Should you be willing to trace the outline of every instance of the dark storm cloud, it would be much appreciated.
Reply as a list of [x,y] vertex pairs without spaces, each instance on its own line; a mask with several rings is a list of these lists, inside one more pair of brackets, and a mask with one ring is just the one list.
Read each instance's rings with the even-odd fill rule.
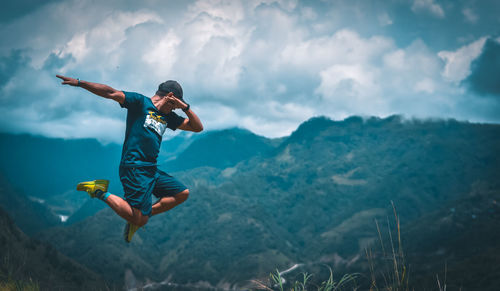
[[56,70],[61,68],[70,61],[74,59],[70,53],[69,55],[62,57],[61,56],[54,54],[56,53],[51,53],[48,57],[44,63],[43,68],[46,70]]
[[471,73],[468,78],[464,82],[472,91],[484,96],[484,95],[488,95],[500,97],[500,43],[492,39],[488,39],[485,44],[481,54],[471,65]]
[[60,0],[45,1],[35,0],[18,0],[14,1],[2,1],[2,9],[0,9],[0,23],[5,23],[10,21],[24,16],[51,2],[59,2]]

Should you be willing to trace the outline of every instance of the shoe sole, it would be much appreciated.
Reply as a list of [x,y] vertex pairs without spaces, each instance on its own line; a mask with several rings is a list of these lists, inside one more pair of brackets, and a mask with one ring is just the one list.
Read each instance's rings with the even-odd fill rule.
[[[99,190],[105,192],[107,192],[109,184],[109,180],[102,179],[98,179],[98,180],[83,182],[79,183],[76,187],[77,191],[84,191],[88,193],[91,198],[95,198],[95,192]],[[89,191],[88,187],[93,187],[94,190],[90,192]]]
[[91,186],[95,185],[93,181],[91,182],[82,182],[78,184],[77,185],[77,191],[87,191],[86,185],[87,186]]
[[130,237],[129,239],[129,235],[130,231],[132,225],[128,222],[127,223],[125,227],[123,235],[124,239],[127,243],[130,243],[132,239],[132,238],[135,233],[140,227],[137,227]]
[[127,223],[125,227],[123,235],[124,239],[127,243],[130,243],[131,240],[129,240],[128,236],[130,229],[130,223]]

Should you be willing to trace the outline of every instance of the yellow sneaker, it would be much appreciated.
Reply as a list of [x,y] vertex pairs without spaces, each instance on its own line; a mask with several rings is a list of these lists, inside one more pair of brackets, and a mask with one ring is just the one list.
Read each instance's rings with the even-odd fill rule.
[[96,180],[92,181],[82,182],[77,185],[77,190],[80,191],[86,191],[92,199],[93,198],[98,197],[104,193],[108,191],[109,180]]
[[125,241],[128,243],[130,243],[131,240],[136,231],[140,228],[139,226],[132,224],[128,222],[127,223],[125,226],[124,233],[123,233]]

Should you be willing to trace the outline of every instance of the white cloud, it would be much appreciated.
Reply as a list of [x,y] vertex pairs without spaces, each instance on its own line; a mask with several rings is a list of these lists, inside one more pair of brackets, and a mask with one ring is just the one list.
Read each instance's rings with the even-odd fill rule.
[[462,14],[464,15],[466,21],[470,23],[474,24],[478,21],[479,17],[471,8],[465,8],[462,10]]
[[[105,116],[97,116],[92,112],[85,112],[83,113],[76,113],[65,118],[44,122],[38,125],[38,129],[41,134],[52,137],[75,138],[85,138],[92,137],[100,140],[106,143],[109,142],[121,143],[124,137],[125,127],[124,116],[121,118],[112,118]],[[33,128],[29,124],[28,128]]]
[[[137,25],[149,22],[156,22],[159,24],[163,21],[154,13],[140,11],[135,13],[125,12],[115,12],[101,22],[97,24],[87,31],[75,34],[71,40],[61,48],[57,54],[63,57],[70,55],[74,58],[76,62],[65,69],[69,70],[79,66],[83,63],[87,64],[90,63],[94,65],[101,64],[108,67],[119,64],[120,60],[113,57],[120,49],[123,42],[127,39],[126,34],[127,30]],[[106,59],[105,63],[97,61],[99,59]]]
[[87,47],[86,40],[87,33],[80,33],[82,34],[78,34],[74,35],[72,39],[67,43],[65,48],[61,51],[54,51],[54,53],[63,57],[66,55],[70,55],[79,60],[83,59],[88,53],[88,51],[89,51]]
[[[133,12],[126,12],[116,8],[116,1],[103,1],[98,4],[88,1],[69,0],[71,1],[58,1],[44,5],[30,14],[15,20],[7,24],[0,29],[0,38],[10,40],[1,42],[0,51],[5,53],[13,49],[26,49],[35,67],[39,68],[50,52],[62,52],[67,44],[73,39],[72,45],[81,53],[89,47],[95,45],[101,50],[108,52],[115,49],[123,39],[125,30],[129,27],[149,21],[161,21],[154,13],[139,9]],[[86,37],[83,43],[81,37]]]
[[447,80],[454,82],[458,82],[466,78],[470,73],[470,66],[471,62],[479,56],[482,51],[484,45],[486,41],[487,37],[483,37],[454,51],[442,51],[437,54],[441,59],[445,61],[445,65],[442,74]]
[[313,8],[309,7],[305,7],[300,10],[301,15],[302,19],[307,20],[316,20],[318,17],[317,13],[315,12]]
[[40,108],[54,106],[58,106],[58,104],[44,104],[44,106],[37,105],[24,108],[0,108],[1,121],[4,125],[3,130],[10,132],[23,132],[51,137],[72,138],[96,138],[105,143],[113,142],[120,143],[123,141],[125,128],[125,112],[120,116],[98,114],[92,111],[78,111],[73,112],[68,115],[45,117],[43,111],[40,112]]
[[313,116],[314,116],[315,112],[310,104],[306,102],[300,103],[291,103],[293,102],[283,103],[272,100],[268,102],[262,107],[268,112],[271,119],[280,120],[288,120],[292,121],[301,120],[305,120]]
[[188,18],[195,18],[202,13],[205,13],[213,17],[218,18],[229,21],[234,24],[242,20],[245,16],[245,12],[243,4],[241,1],[221,0],[202,0],[198,1],[189,7],[189,12],[187,15]]
[[178,60],[179,56],[179,49],[178,47],[182,39],[174,32],[171,28],[164,37],[159,37],[156,43],[156,46],[154,46],[143,54],[141,59],[150,65],[152,67],[157,69],[152,72],[159,76],[167,76],[172,72],[174,64]]
[[408,67],[407,66],[405,62],[406,54],[404,50],[402,49],[398,49],[384,55],[383,58],[384,65],[391,69],[395,70],[396,71],[403,70]]
[[309,71],[316,72],[328,67],[333,64],[365,63],[372,61],[372,59],[393,46],[392,41],[388,38],[376,36],[366,39],[359,36],[355,31],[343,29],[330,36],[326,36],[300,41],[293,41],[286,45],[281,55],[280,60],[282,64],[288,63]]
[[441,6],[438,4],[433,1],[435,0],[414,0],[414,1],[411,8],[412,10],[413,11],[417,13],[422,12],[426,12],[431,14],[436,17],[440,18],[444,18],[445,17],[445,13]]
[[322,105],[323,113],[337,118],[346,116],[350,114],[371,115],[385,116],[400,112],[416,116],[431,116],[437,112],[437,104],[446,107],[440,99],[433,96],[450,90],[449,85],[441,83],[441,63],[439,58],[429,50],[427,46],[421,41],[417,40],[405,48],[398,48],[394,46],[390,46],[374,55],[366,61],[358,63],[354,61],[349,65],[341,64],[334,65],[321,72],[321,82],[315,92],[323,97]]
[[421,80],[416,83],[414,87],[414,91],[418,93],[421,92],[430,94],[434,93],[435,89],[435,85],[436,86],[433,80],[428,78],[424,78],[426,79]]
[[217,102],[204,102],[197,105],[193,105],[193,111],[195,111],[205,125],[205,128],[213,128],[217,129],[229,127],[235,123],[227,121],[237,120],[239,119],[239,115],[236,109]]
[[372,73],[373,69],[359,64],[352,65],[334,65],[321,72],[320,71],[321,83],[316,92],[326,97],[333,97],[337,92],[351,97],[362,96],[366,92],[372,92],[377,89],[375,85],[375,75]]
[[384,12],[380,14],[379,14],[377,18],[380,25],[383,26],[388,26],[393,24],[393,21],[387,13],[388,12]]
[[298,124],[296,121],[284,120],[272,120],[265,118],[261,116],[244,116],[240,118],[239,125],[245,128],[251,129],[254,133],[265,136],[270,137],[281,137],[290,135],[293,131],[297,129]]

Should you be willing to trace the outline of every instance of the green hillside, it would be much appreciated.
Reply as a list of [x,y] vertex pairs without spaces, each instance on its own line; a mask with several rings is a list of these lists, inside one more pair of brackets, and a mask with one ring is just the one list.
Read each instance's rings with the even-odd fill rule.
[[497,229],[500,225],[500,179],[495,181],[482,181],[473,185],[470,192],[465,196],[457,200],[446,203],[442,208],[423,217],[407,226],[402,234],[407,240],[405,248],[415,273],[415,282],[420,282],[422,286],[435,286],[435,270],[439,270],[438,274],[442,281],[446,278],[446,284],[450,290],[498,290],[500,283],[500,233]]
[[5,288],[9,286],[16,286],[11,290],[23,290],[15,288],[32,288],[42,290],[113,290],[116,288],[108,284],[99,276],[93,272],[72,260],[61,254],[53,247],[45,243],[27,237],[13,222],[2,208],[0,208],[0,224],[2,231],[0,234],[0,287]]
[[[190,186],[191,192],[189,200],[177,209],[152,219],[145,228],[140,230],[130,245],[123,243],[120,234],[124,223],[109,210],[104,210],[93,217],[66,227],[54,228],[43,233],[42,237],[53,244],[60,251],[102,274],[110,281],[124,283],[126,273],[132,274],[136,282],[163,281],[204,286],[247,286],[250,279],[264,277],[277,268],[283,270],[298,262],[309,266],[324,264],[343,270],[363,260],[366,248],[377,242],[378,237],[374,220],[382,220],[392,213],[391,200],[397,206],[403,230],[408,225],[416,225],[427,215],[441,210],[448,202],[466,198],[481,183],[499,193],[497,182],[500,168],[500,125],[462,123],[452,120],[404,120],[396,115],[385,119],[352,117],[342,121],[333,121],[326,118],[314,118],[304,123],[290,136],[264,154],[256,155],[225,167],[215,165],[195,168],[173,174]],[[213,151],[213,160],[221,159],[218,165],[224,165],[227,151],[223,152]],[[425,239],[427,227],[421,226],[418,236]],[[200,151],[219,147],[215,142],[206,147],[198,147]],[[414,240],[415,232],[408,232],[408,240]],[[499,242],[494,239],[486,241],[486,246]],[[421,274],[433,274],[432,269],[426,271]],[[493,257],[490,264],[499,264]],[[200,153],[192,150],[191,154],[195,156]]]
[[265,154],[275,147],[276,141],[265,138],[254,134],[247,130],[235,128],[231,129],[209,132],[198,138],[194,141],[181,153],[174,159],[161,165],[170,171],[175,171],[184,170],[207,166],[222,169],[235,165],[239,162],[256,156]]
[[103,146],[96,140],[87,139],[77,140],[69,140],[53,138],[47,138],[39,136],[6,134],[2,133],[0,137],[0,169],[13,186],[29,196],[45,202],[45,204],[54,214],[69,216],[78,210],[83,201],[74,195],[75,186],[78,182],[104,177],[113,181],[112,191],[121,191],[117,168],[119,161],[121,150],[120,146],[111,144]]
[[34,235],[40,231],[47,228],[58,225],[61,223],[59,218],[45,205],[39,202],[31,200],[21,191],[15,188],[10,181],[6,178],[2,172],[0,172],[0,207],[4,209],[21,229],[26,233],[30,235]]

